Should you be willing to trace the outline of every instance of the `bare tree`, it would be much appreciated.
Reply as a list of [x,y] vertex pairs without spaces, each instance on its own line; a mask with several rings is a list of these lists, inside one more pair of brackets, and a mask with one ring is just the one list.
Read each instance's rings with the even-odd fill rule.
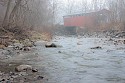
[[9,13],[10,9],[10,5],[12,1],[13,0],[8,0],[7,8],[6,11],[3,22],[2,26],[6,26],[6,24],[8,24]]

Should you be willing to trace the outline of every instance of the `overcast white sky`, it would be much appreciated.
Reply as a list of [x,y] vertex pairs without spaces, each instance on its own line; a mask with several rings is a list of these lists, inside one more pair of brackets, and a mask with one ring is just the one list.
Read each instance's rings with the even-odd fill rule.
[[[70,9],[72,7],[72,10],[71,10],[72,12],[69,14],[84,13],[84,10],[85,8],[84,8],[84,5],[86,5],[86,4],[84,4],[83,2],[87,2],[87,4],[89,8],[87,10],[86,12],[91,12],[91,11],[94,11],[92,9],[93,8],[92,4],[93,4],[93,0],[56,0],[59,1],[59,7],[58,7],[59,9],[57,13],[59,15],[59,20],[61,18],[61,19],[64,19],[62,18],[63,16],[68,15],[69,13],[68,12]],[[100,2],[98,4],[102,4],[102,3],[105,3],[105,0],[100,0]],[[72,5],[72,4],[74,4]],[[83,4],[82,3],[83,3]],[[72,6],[73,6],[73,7]],[[90,9],[90,10],[89,10]],[[58,19],[58,18],[57,18]]]
[[66,5],[68,2],[69,1],[76,3],[81,3],[83,1],[91,2],[93,0],[60,0],[63,1]]
[[[69,9],[71,5],[72,7],[72,3],[73,5],[72,14],[79,13],[84,13],[82,12],[81,3],[83,3],[83,1],[87,2],[86,1],[91,3],[92,0],[56,0],[59,1],[60,5],[59,3],[60,6],[58,12],[59,17],[61,17],[62,19],[63,16],[69,14],[67,12],[69,11],[68,7]],[[70,4],[70,5],[69,6],[69,4]]]

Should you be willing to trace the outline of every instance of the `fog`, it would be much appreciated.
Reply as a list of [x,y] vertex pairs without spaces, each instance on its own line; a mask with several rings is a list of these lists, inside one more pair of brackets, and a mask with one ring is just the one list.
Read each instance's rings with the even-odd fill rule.
[[[32,1],[27,0],[21,1],[23,0],[0,0],[0,9],[1,13],[0,18],[0,22],[2,30],[7,31],[9,30],[10,31],[14,29],[15,27],[21,29],[32,29],[42,32],[46,31],[52,34],[58,33],[67,27],[74,27],[76,33],[80,31],[90,32],[93,31],[108,31],[113,30],[124,31],[125,27],[124,28],[125,22],[125,15],[124,17],[125,9],[125,2],[124,0],[120,1],[122,0],[113,1],[115,0],[78,0],[46,0],[48,1],[40,0],[30,0]],[[67,16],[71,16],[67,18],[63,18]],[[63,27],[64,28],[59,28],[59,27]],[[79,33],[83,33],[83,34],[85,33],[81,32]],[[83,17],[78,17],[81,16]]]
[[0,83],[125,83],[125,0],[0,0],[0,68]]

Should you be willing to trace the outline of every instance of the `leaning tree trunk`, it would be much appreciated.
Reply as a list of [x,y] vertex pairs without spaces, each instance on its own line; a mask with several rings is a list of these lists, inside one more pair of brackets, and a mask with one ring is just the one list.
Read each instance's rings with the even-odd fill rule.
[[11,28],[11,24],[13,24],[15,19],[14,20],[14,16],[19,8],[20,5],[22,0],[17,0],[16,4],[12,10],[11,14],[10,12],[9,21],[10,24],[9,25]]
[[8,25],[9,17],[10,6],[12,1],[12,0],[8,0],[8,2],[6,12],[3,20],[2,27],[4,27]]

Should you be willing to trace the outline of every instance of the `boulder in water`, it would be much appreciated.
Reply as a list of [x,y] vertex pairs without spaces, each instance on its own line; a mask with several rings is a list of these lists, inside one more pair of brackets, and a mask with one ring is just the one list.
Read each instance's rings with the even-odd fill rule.
[[32,66],[28,65],[20,65],[16,67],[15,70],[15,71],[20,72],[30,70],[32,70]]

